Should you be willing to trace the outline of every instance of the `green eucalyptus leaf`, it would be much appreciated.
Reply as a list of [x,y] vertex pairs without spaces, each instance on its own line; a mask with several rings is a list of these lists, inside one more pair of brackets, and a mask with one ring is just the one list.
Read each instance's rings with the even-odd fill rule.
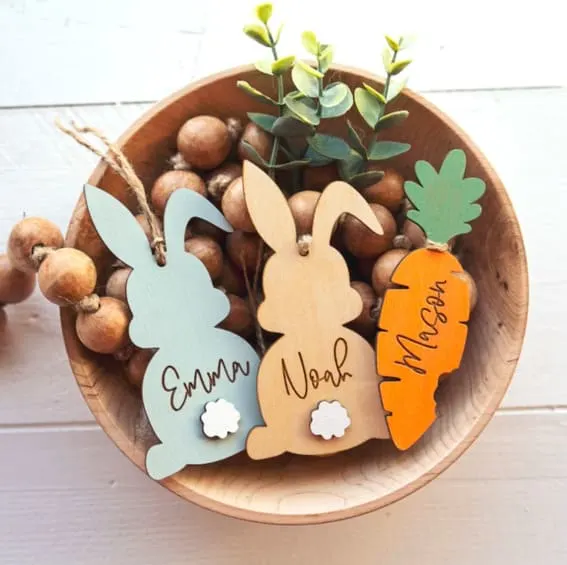
[[387,35],[386,34],[385,38],[390,48],[395,52],[399,51],[400,47],[399,43],[389,36]]
[[313,127],[310,125],[291,116],[284,116],[276,118],[271,128],[271,133],[280,137],[306,137],[313,134]]
[[382,53],[382,58],[383,66],[386,71],[388,70],[391,64],[392,60],[392,54],[387,45],[383,50]]
[[261,60],[254,63],[255,68],[262,73],[268,75],[272,76],[273,75],[272,68],[272,60]]
[[360,137],[354,128],[349,120],[347,120],[348,135],[352,146],[355,150],[357,152],[362,156],[366,156],[366,149]]
[[264,27],[259,24],[249,24],[244,26],[243,30],[246,35],[257,42],[264,46],[269,47],[271,46],[271,44],[267,31]]
[[406,76],[401,79],[395,80],[391,80],[387,96],[387,102],[389,102],[398,96],[405,87],[409,78]]
[[326,165],[333,162],[333,159],[324,156],[317,152],[309,145],[304,156],[307,159],[309,159],[310,165],[308,166],[314,167],[318,167]]
[[269,168],[280,170],[289,170],[298,168],[308,166],[310,163],[309,159],[301,159],[299,160],[290,161],[288,162],[269,166]]
[[267,168],[269,166],[267,162],[263,159],[252,145],[248,142],[244,140],[241,140],[241,145],[247,157],[253,162],[263,168]]
[[279,42],[283,28],[284,27],[283,24],[280,24],[276,33],[274,37],[274,45],[277,45]]
[[338,137],[319,133],[317,133],[308,139],[309,146],[313,148],[313,150],[322,155],[331,159],[340,160],[347,158],[350,151],[349,145],[342,139]]
[[237,87],[241,89],[251,96],[265,103],[266,103],[278,106],[278,102],[274,100],[260,91],[250,85],[247,81],[239,80],[237,83]]
[[383,107],[376,97],[375,97],[363,88],[359,87],[355,89],[354,98],[356,106],[360,114],[369,126],[373,129],[378,121]]
[[411,148],[410,144],[391,141],[373,141],[368,150],[368,160],[384,160],[392,158],[407,152]]
[[389,113],[380,118],[378,122],[375,127],[376,132],[393,127],[402,123],[406,120],[409,115],[409,112],[404,110]]
[[396,62],[391,64],[388,70],[389,74],[393,75],[394,76],[402,72],[412,61],[408,59],[400,61],[396,61]]
[[349,89],[345,98],[338,104],[334,106],[329,107],[321,106],[321,117],[325,119],[330,118],[334,118],[342,116],[349,111],[353,104],[353,97],[351,91]]
[[272,15],[273,7],[271,3],[263,3],[256,6],[255,10],[257,18],[263,23],[267,24],[270,19]]
[[350,177],[349,182],[355,189],[361,190],[379,182],[384,176],[384,171],[371,170],[356,174]]
[[296,61],[296,63],[293,67],[291,75],[292,76],[292,80],[296,88],[304,95],[310,97],[317,97],[319,93],[319,83],[318,78],[309,73]]
[[350,91],[348,86],[344,83],[340,82],[334,82],[325,87],[323,91],[322,95],[319,100],[320,104],[325,107],[332,107],[337,105],[341,103],[348,95]]
[[257,125],[263,130],[269,133],[275,133],[272,131],[274,125],[277,120],[277,117],[269,114],[249,112],[247,115],[249,119]]
[[381,104],[386,104],[386,100],[383,94],[379,92],[371,86],[366,83],[363,83],[363,87],[364,87],[366,91],[376,98]]
[[295,91],[287,94],[284,99],[284,104],[294,116],[311,125],[316,126],[320,123],[320,118],[317,114],[317,110],[315,102],[309,98],[305,97],[301,92]]
[[351,148],[347,157],[344,159],[338,162],[338,168],[341,179],[346,181],[350,181],[350,179],[364,170],[366,162],[363,156],[353,149]]
[[316,78],[320,79],[324,77],[324,74],[313,67],[304,61],[300,59],[296,59],[296,64],[309,74]]
[[275,76],[279,76],[283,74],[290,69],[293,65],[295,60],[295,56],[292,55],[284,57],[278,59],[271,64],[271,71]]
[[303,46],[307,51],[313,55],[318,55],[319,51],[319,44],[317,40],[316,35],[311,31],[306,31],[302,33],[301,40]]
[[319,67],[322,73],[326,73],[332,63],[334,55],[334,49],[332,45],[327,45],[321,52],[319,56]]

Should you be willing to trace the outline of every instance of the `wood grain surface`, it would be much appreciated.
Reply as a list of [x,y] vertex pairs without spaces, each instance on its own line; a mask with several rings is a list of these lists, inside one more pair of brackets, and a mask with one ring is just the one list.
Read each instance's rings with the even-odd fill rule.
[[[425,158],[437,169],[448,151],[456,146],[467,153],[467,174],[485,179],[487,189],[483,199],[483,215],[476,221],[476,233],[462,238],[463,265],[475,279],[481,299],[469,324],[468,340],[460,370],[439,389],[437,399],[438,418],[419,444],[401,454],[390,444],[370,442],[333,458],[318,459],[293,457],[289,460],[293,473],[281,474],[281,463],[277,458],[264,461],[261,468],[252,460],[238,457],[203,468],[188,468],[162,481],[163,485],[190,501],[229,515],[262,522],[294,524],[320,523],[356,516],[386,506],[430,482],[468,448],[489,421],[506,392],[520,353],[525,330],[528,301],[528,285],[524,246],[517,219],[505,188],[483,154],[458,125],[418,94],[406,91],[393,106],[409,110],[416,127],[399,128],[390,138],[408,142],[413,148],[389,163],[409,179],[416,159]],[[123,134],[118,142],[144,184],[152,185],[169,157],[174,154],[176,133],[187,118],[199,114],[244,117],[246,111],[259,111],[236,86],[236,77],[253,82],[263,91],[269,92],[274,84],[250,65],[199,80],[155,105]],[[152,438],[136,433],[143,420],[140,398],[125,383],[119,363],[86,350],[76,336],[74,312],[61,309],[63,335],[72,368],[85,400],[103,429],[134,463],[141,467]],[[83,202],[79,200],[67,232],[67,244],[89,254],[96,264],[100,280],[104,280],[112,259],[94,229]],[[124,181],[101,162],[87,180],[128,204],[131,199]],[[336,483],[336,477],[346,469],[371,475],[379,486],[360,497],[358,488],[347,489]],[[379,79],[369,73],[336,66],[332,73],[353,88],[362,80],[378,88]],[[272,483],[261,500],[250,501],[240,496],[242,489],[256,488],[258,473]],[[345,123],[333,123],[321,128],[328,133],[344,135]],[[294,493],[296,504],[283,509],[278,502],[280,495]],[[310,496],[314,486],[328,488],[329,500]],[[349,114],[354,127],[361,127],[361,119],[354,111]]]

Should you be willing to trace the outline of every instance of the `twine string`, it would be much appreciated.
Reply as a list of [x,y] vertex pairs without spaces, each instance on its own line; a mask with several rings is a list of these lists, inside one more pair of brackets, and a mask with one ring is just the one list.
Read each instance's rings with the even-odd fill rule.
[[[55,123],[59,130],[66,134],[100,158],[115,172],[123,178],[129,188],[135,196],[141,212],[147,220],[152,238],[151,247],[157,262],[161,266],[166,264],[165,244],[160,223],[157,217],[150,208],[142,181],[136,174],[131,164],[119,147],[114,143],[99,129],[89,126],[78,126],[75,121],[70,121],[70,127],[64,126],[57,117]],[[90,134],[99,140],[108,151],[104,152],[92,143],[83,134]]]

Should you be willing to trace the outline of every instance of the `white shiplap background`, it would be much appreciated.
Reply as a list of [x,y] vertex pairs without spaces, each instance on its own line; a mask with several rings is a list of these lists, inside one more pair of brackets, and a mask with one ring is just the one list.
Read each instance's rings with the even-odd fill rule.
[[[449,0],[382,2],[358,0],[343,2],[286,0],[277,5],[279,17],[289,22],[281,52],[299,51],[298,32],[307,27],[337,46],[337,61],[379,71],[383,32],[417,34],[410,84],[462,125],[486,154],[506,184],[523,228],[530,269],[531,299],[527,339],[515,378],[498,414],[475,445],[451,469],[428,487],[383,511],[341,523],[309,527],[273,527],[246,523],[213,514],[181,501],[138,471],[99,430],[82,400],[68,366],[60,333],[58,312],[36,293],[31,299],[0,314],[0,565],[122,564],[276,564],[320,562],[401,565],[419,562],[467,565],[500,563],[562,565],[567,562],[567,540],[562,529],[567,517],[567,390],[563,351],[567,337],[567,273],[562,246],[567,234],[567,167],[567,71],[558,1],[540,0],[533,10],[507,2],[494,0],[463,4]],[[262,57],[261,48],[242,36],[240,29],[251,14],[253,2],[240,0],[96,0],[0,0],[0,249],[4,249],[11,226],[25,214],[47,216],[65,229],[81,186],[95,162],[91,156],[58,133],[53,126],[54,117],[77,118],[117,136],[153,102],[200,76]]]

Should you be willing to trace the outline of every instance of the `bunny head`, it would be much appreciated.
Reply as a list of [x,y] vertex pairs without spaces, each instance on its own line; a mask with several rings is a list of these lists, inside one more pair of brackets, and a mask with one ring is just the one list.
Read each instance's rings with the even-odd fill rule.
[[194,217],[199,217],[226,231],[233,230],[221,213],[204,197],[188,189],[177,189],[168,200],[164,216],[164,228],[167,253],[165,266],[159,266],[154,257],[147,237],[131,212],[118,200],[101,189],[86,184],[85,195],[88,209],[97,232],[110,251],[133,270],[127,281],[126,297],[133,317],[129,329],[131,341],[141,348],[165,347],[174,336],[186,335],[189,342],[192,334],[201,334],[204,330],[212,328],[226,317],[229,311],[229,302],[225,294],[214,288],[210,276],[200,260],[185,251],[184,242],[187,223]]
[[286,334],[290,328],[297,328],[297,319],[316,319],[316,312],[331,310],[338,326],[355,319],[362,310],[362,301],[358,293],[351,288],[348,267],[341,253],[330,245],[331,236],[336,223],[341,214],[350,212],[376,233],[383,234],[383,229],[365,200],[352,186],[342,181],[334,181],[324,189],[319,199],[314,215],[312,239],[308,254],[303,256],[299,254],[295,223],[286,199],[274,181],[261,168],[246,160],[243,169],[243,180],[245,199],[252,220],[259,234],[275,252],[266,263],[263,279],[265,299],[258,311],[259,322],[265,330]]

